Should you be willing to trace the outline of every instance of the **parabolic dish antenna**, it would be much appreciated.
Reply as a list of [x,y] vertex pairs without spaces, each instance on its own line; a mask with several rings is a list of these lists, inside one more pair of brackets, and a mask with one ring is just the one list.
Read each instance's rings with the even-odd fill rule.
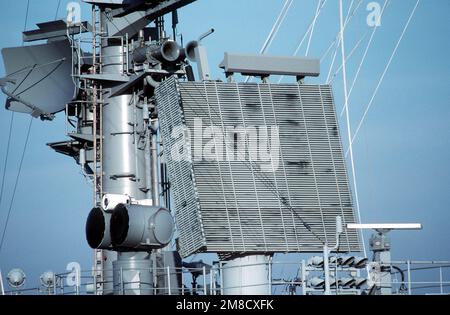
[[2,50],[3,59],[6,71],[7,85],[2,88],[8,96],[6,104],[6,108],[11,111],[31,114],[35,117],[43,116],[48,116],[64,110],[67,103],[73,99],[75,94],[75,86],[72,79],[72,56],[70,43],[66,40],[50,42],[46,44],[20,47],[6,48]]

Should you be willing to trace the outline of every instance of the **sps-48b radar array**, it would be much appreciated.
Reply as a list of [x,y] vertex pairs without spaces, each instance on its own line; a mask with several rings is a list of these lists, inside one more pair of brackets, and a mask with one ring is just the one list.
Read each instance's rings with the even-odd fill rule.
[[[167,277],[158,274],[159,267],[182,267],[181,259],[197,253],[218,253],[223,269],[224,294],[270,294],[267,268],[263,265],[277,252],[320,252],[324,246],[335,243],[336,216],[340,216],[345,224],[356,223],[331,87],[303,85],[305,76],[319,76],[320,64],[315,59],[240,55],[226,54],[222,66],[229,82],[212,81],[202,40],[214,31],[207,32],[184,48],[166,34],[164,16],[171,13],[174,31],[178,20],[177,10],[195,0],[127,1],[119,0],[83,1],[92,5],[92,22],[57,21],[39,24],[39,29],[23,33],[25,42],[47,40],[47,44],[5,49],[3,55],[8,76],[1,82],[3,91],[8,97],[7,108],[51,121],[56,113],[64,111],[73,130],[68,141],[48,144],[56,151],[74,158],[94,184],[94,205],[86,224],[87,241],[95,251],[95,291],[104,294],[164,294],[169,280],[174,287],[183,287],[179,276]],[[199,119],[214,141],[210,157],[197,156],[197,144],[187,135]],[[360,251],[361,245],[356,231],[344,231],[338,252]],[[265,153],[270,152],[267,159],[260,163],[261,156],[245,148],[262,137],[273,139]],[[271,75],[296,76],[296,84],[268,84],[265,79]],[[262,78],[262,83],[234,83],[234,73]],[[176,251],[167,250],[174,238],[175,222],[170,210],[172,192],[178,238]],[[198,77],[196,81],[190,62],[197,63]],[[251,138],[253,129],[257,130],[256,139]],[[177,128],[183,131],[176,135]]]

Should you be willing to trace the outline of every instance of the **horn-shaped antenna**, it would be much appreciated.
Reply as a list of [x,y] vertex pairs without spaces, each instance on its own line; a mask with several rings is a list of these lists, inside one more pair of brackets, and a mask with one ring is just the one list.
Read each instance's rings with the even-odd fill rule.
[[199,75],[201,80],[210,80],[210,72],[207,55],[206,48],[201,44],[202,40],[215,32],[215,29],[210,29],[199,37],[197,40],[192,41],[187,44],[185,50],[186,56],[190,61],[198,63],[197,64]]

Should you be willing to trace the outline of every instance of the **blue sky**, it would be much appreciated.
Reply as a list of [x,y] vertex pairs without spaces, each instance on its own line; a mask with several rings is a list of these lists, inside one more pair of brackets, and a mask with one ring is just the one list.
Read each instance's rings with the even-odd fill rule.
[[[448,38],[450,31],[450,2],[446,0],[429,0],[421,2],[354,145],[355,160],[362,217],[365,223],[402,222],[421,222],[425,228],[419,232],[392,232],[394,259],[435,260],[450,260],[450,103],[450,44]],[[63,271],[69,261],[79,261],[85,269],[90,269],[92,254],[84,239],[84,226],[87,215],[92,206],[91,188],[73,161],[50,150],[45,143],[65,140],[64,117],[60,114],[54,123],[35,121],[3,249],[0,255],[0,267],[4,273],[14,267],[22,267],[33,283],[44,270]],[[283,5],[281,0],[246,0],[237,1],[201,0],[180,11],[180,30],[186,43],[213,26],[217,32],[206,40],[213,77],[224,79],[218,66],[225,51],[247,53],[255,53],[259,50]],[[350,100],[350,114],[353,131],[359,121],[407,20],[416,0],[391,0]],[[278,55],[291,55],[310,22],[317,4],[316,0],[294,0],[294,4],[269,52]],[[24,25],[26,0],[0,1],[0,23],[4,31],[0,35],[1,48],[21,45],[21,33]],[[6,179],[4,198],[0,208],[0,231],[4,226],[29,117],[18,114],[15,119],[13,139]],[[321,57],[338,32],[338,1],[329,0],[318,20],[311,46],[310,56]],[[371,30],[366,23],[366,6],[370,1],[364,0],[346,31],[346,50],[351,50],[364,33]],[[54,19],[58,0],[31,0],[28,29],[36,23]],[[4,109],[0,108],[0,160],[2,167],[5,156],[10,113]],[[348,78],[352,81],[370,34],[348,62]],[[339,113],[343,104],[342,80],[339,74],[333,84]],[[313,83],[324,83],[330,64],[331,57],[323,61],[321,78],[307,81]],[[90,19],[89,6],[83,5],[84,19]],[[63,1],[58,16],[63,17],[66,0]],[[0,76],[4,75],[4,67],[0,64]],[[305,44],[299,55],[305,54]],[[1,94],[0,104],[6,99]],[[351,1],[345,0],[346,8]]]

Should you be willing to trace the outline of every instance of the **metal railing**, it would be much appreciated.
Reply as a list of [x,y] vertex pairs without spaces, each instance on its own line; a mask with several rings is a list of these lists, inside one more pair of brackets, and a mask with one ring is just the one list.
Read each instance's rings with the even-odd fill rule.
[[[215,264],[211,269],[205,268],[174,268],[168,267],[152,269],[121,269],[117,279],[105,278],[99,287],[95,275],[97,270],[81,271],[73,280],[74,274],[69,272],[56,274],[53,286],[10,290],[5,292],[6,295],[90,295],[117,294],[121,295],[134,294],[137,290],[141,290],[150,295],[223,295],[225,291],[243,287],[223,287],[223,273],[226,269],[242,267],[232,267]],[[450,261],[393,261],[391,265],[392,283],[377,283],[378,286],[391,287],[393,295],[422,295],[431,294],[446,295],[450,294]],[[268,286],[270,293],[280,295],[286,294],[293,295],[323,295],[324,289],[320,287],[313,288],[310,282],[311,278],[320,274],[320,268],[305,269],[306,261],[298,263],[292,262],[274,261],[264,264],[245,265],[248,267],[257,267],[264,266],[268,268],[271,275],[277,274],[280,268],[289,270],[291,275],[286,279],[277,279],[273,276],[265,282],[251,285],[252,287],[263,286]],[[364,288],[344,288],[338,280],[336,285],[331,288],[332,294],[338,295],[361,294],[369,294],[371,284]],[[150,282],[129,280],[124,276],[127,272],[138,272],[143,273],[149,272],[155,281]],[[337,278],[341,275],[350,274],[367,278],[366,269],[342,268],[333,276]],[[68,285],[68,278],[71,278],[75,285]],[[277,288],[284,287],[280,294]],[[106,270],[105,274],[109,274],[113,270]]]

